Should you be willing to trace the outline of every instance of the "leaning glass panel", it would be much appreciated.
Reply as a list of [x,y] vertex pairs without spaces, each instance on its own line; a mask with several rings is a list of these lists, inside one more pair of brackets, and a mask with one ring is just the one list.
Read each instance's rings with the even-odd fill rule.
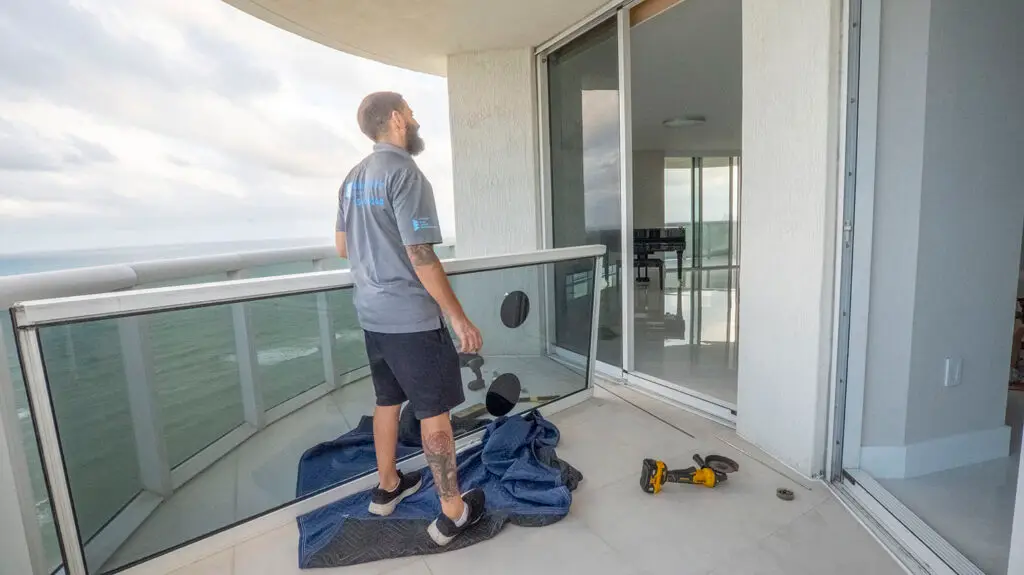
[[[107,319],[85,323],[45,327],[39,330],[40,343],[51,397],[80,535],[83,542],[103,542],[104,529],[121,527],[117,519],[138,508],[152,504],[153,497],[148,497],[143,482],[133,410],[133,395],[152,390],[142,387],[143,382],[129,380],[127,373],[132,370],[133,357],[125,352],[122,344],[135,336],[131,325],[123,320]],[[89,560],[89,567],[95,571],[100,566]]]

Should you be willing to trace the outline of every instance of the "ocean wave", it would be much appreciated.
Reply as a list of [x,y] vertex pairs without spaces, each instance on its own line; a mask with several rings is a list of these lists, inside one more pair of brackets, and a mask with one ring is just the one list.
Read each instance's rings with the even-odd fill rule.
[[257,355],[257,361],[260,365],[267,366],[271,366],[297,359],[314,355],[320,351],[319,347],[303,347],[291,346],[259,351]]
[[[274,348],[266,350],[259,350],[257,353],[257,361],[260,366],[272,366],[293,360],[311,356],[320,352],[319,346],[285,346],[287,347]],[[237,363],[237,356],[234,354],[228,354],[221,359],[230,363]]]
[[349,330],[342,332],[335,332],[335,341],[340,341],[348,343],[359,342],[364,342],[364,336],[362,330]]
[[[306,340],[295,346],[286,346],[257,351],[257,362],[263,366],[271,366],[293,360],[311,356],[320,352],[319,341]],[[343,343],[361,343],[365,340],[362,330],[348,330],[334,333],[335,341]],[[237,362],[237,354],[228,354],[221,357],[221,361],[232,363]]]
[[41,526],[46,526],[53,523],[52,508],[51,508],[49,499],[45,498],[35,503],[35,507],[37,518]]

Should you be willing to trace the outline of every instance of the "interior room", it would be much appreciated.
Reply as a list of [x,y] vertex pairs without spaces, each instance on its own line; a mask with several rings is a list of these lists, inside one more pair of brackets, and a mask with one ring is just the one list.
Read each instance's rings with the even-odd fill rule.
[[1020,50],[1019,27],[1024,21],[1021,4],[1004,0],[980,5],[949,0],[910,3],[881,3],[879,52],[867,54],[861,64],[861,81],[877,82],[877,111],[860,118],[859,135],[878,142],[868,172],[858,173],[855,259],[852,283],[854,322],[850,338],[851,382],[863,378],[863,396],[847,397],[847,422],[858,427],[859,449],[845,452],[843,466],[889,510],[958,572],[1007,573],[1024,418],[1024,394],[1013,382],[1020,377],[1022,234],[1024,230],[1024,192],[1017,167],[1024,114],[1020,98],[1024,77],[1016,57]]
[[742,82],[741,1],[737,0],[688,0],[684,2],[648,2],[633,10],[630,29],[633,200],[634,372],[640,377],[678,386],[702,398],[734,409],[737,395],[736,364],[739,329],[740,227]]

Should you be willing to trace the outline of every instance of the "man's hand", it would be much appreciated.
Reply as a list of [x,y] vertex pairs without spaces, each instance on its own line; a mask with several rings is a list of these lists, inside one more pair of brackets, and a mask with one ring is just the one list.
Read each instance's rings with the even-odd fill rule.
[[468,318],[463,315],[459,318],[451,318],[451,324],[456,336],[460,343],[460,352],[465,353],[475,353],[479,352],[483,345],[482,335],[479,330]]

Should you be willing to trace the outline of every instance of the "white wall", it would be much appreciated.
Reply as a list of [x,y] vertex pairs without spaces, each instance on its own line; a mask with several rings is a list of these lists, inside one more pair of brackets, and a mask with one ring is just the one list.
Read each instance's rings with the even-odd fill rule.
[[452,143],[457,252],[460,258],[537,250],[541,247],[538,166],[538,139],[534,58],[532,49],[522,48],[452,55],[448,60],[448,84]]
[[739,357],[737,430],[742,436],[802,473],[812,475],[822,472],[830,360],[836,202],[836,162],[838,145],[840,34],[840,2],[815,0],[743,0],[743,155],[741,313],[743,320]]
[[[530,48],[451,55],[448,61],[448,83],[452,142],[456,231],[456,253],[459,258],[532,251],[541,248],[538,166],[538,140],[534,56]],[[481,329],[484,340],[484,356],[538,356],[546,349],[540,315],[543,304],[540,268],[533,267],[453,277],[453,285],[469,317]],[[514,290],[523,290],[531,297],[531,312],[528,322],[514,331],[502,326],[498,312],[504,294]]]
[[[915,476],[1005,456],[1009,448],[1009,429],[1005,425],[1009,358],[1024,216],[1024,189],[1017,166],[1024,134],[1024,76],[1018,63],[1022,45],[1016,27],[1024,18],[1023,5],[1012,0],[995,0],[982,4],[953,0],[910,0],[883,4],[881,64],[868,367],[861,467],[881,477]],[[963,361],[961,385],[944,387],[945,358]]]
[[[1019,165],[1024,146],[1024,74],[1019,24],[1024,23],[1024,5],[1018,0],[987,0],[984,4],[962,0],[933,0],[929,46],[928,86],[920,244],[907,441],[918,442],[959,433],[1004,426],[1007,396],[1006,387],[1020,253],[1021,226],[1024,219],[1024,188]],[[941,388],[944,357],[964,358],[963,384],[953,388]]]
[[864,421],[863,445],[902,446],[905,437],[917,260],[918,236],[925,125],[924,97],[926,93],[930,0],[906,0],[899,2],[882,2],[875,189],[874,232],[870,282],[871,298],[868,320],[865,413],[872,415]]
[[665,151],[634,151],[633,156],[633,220],[635,228],[661,228],[665,226]]

